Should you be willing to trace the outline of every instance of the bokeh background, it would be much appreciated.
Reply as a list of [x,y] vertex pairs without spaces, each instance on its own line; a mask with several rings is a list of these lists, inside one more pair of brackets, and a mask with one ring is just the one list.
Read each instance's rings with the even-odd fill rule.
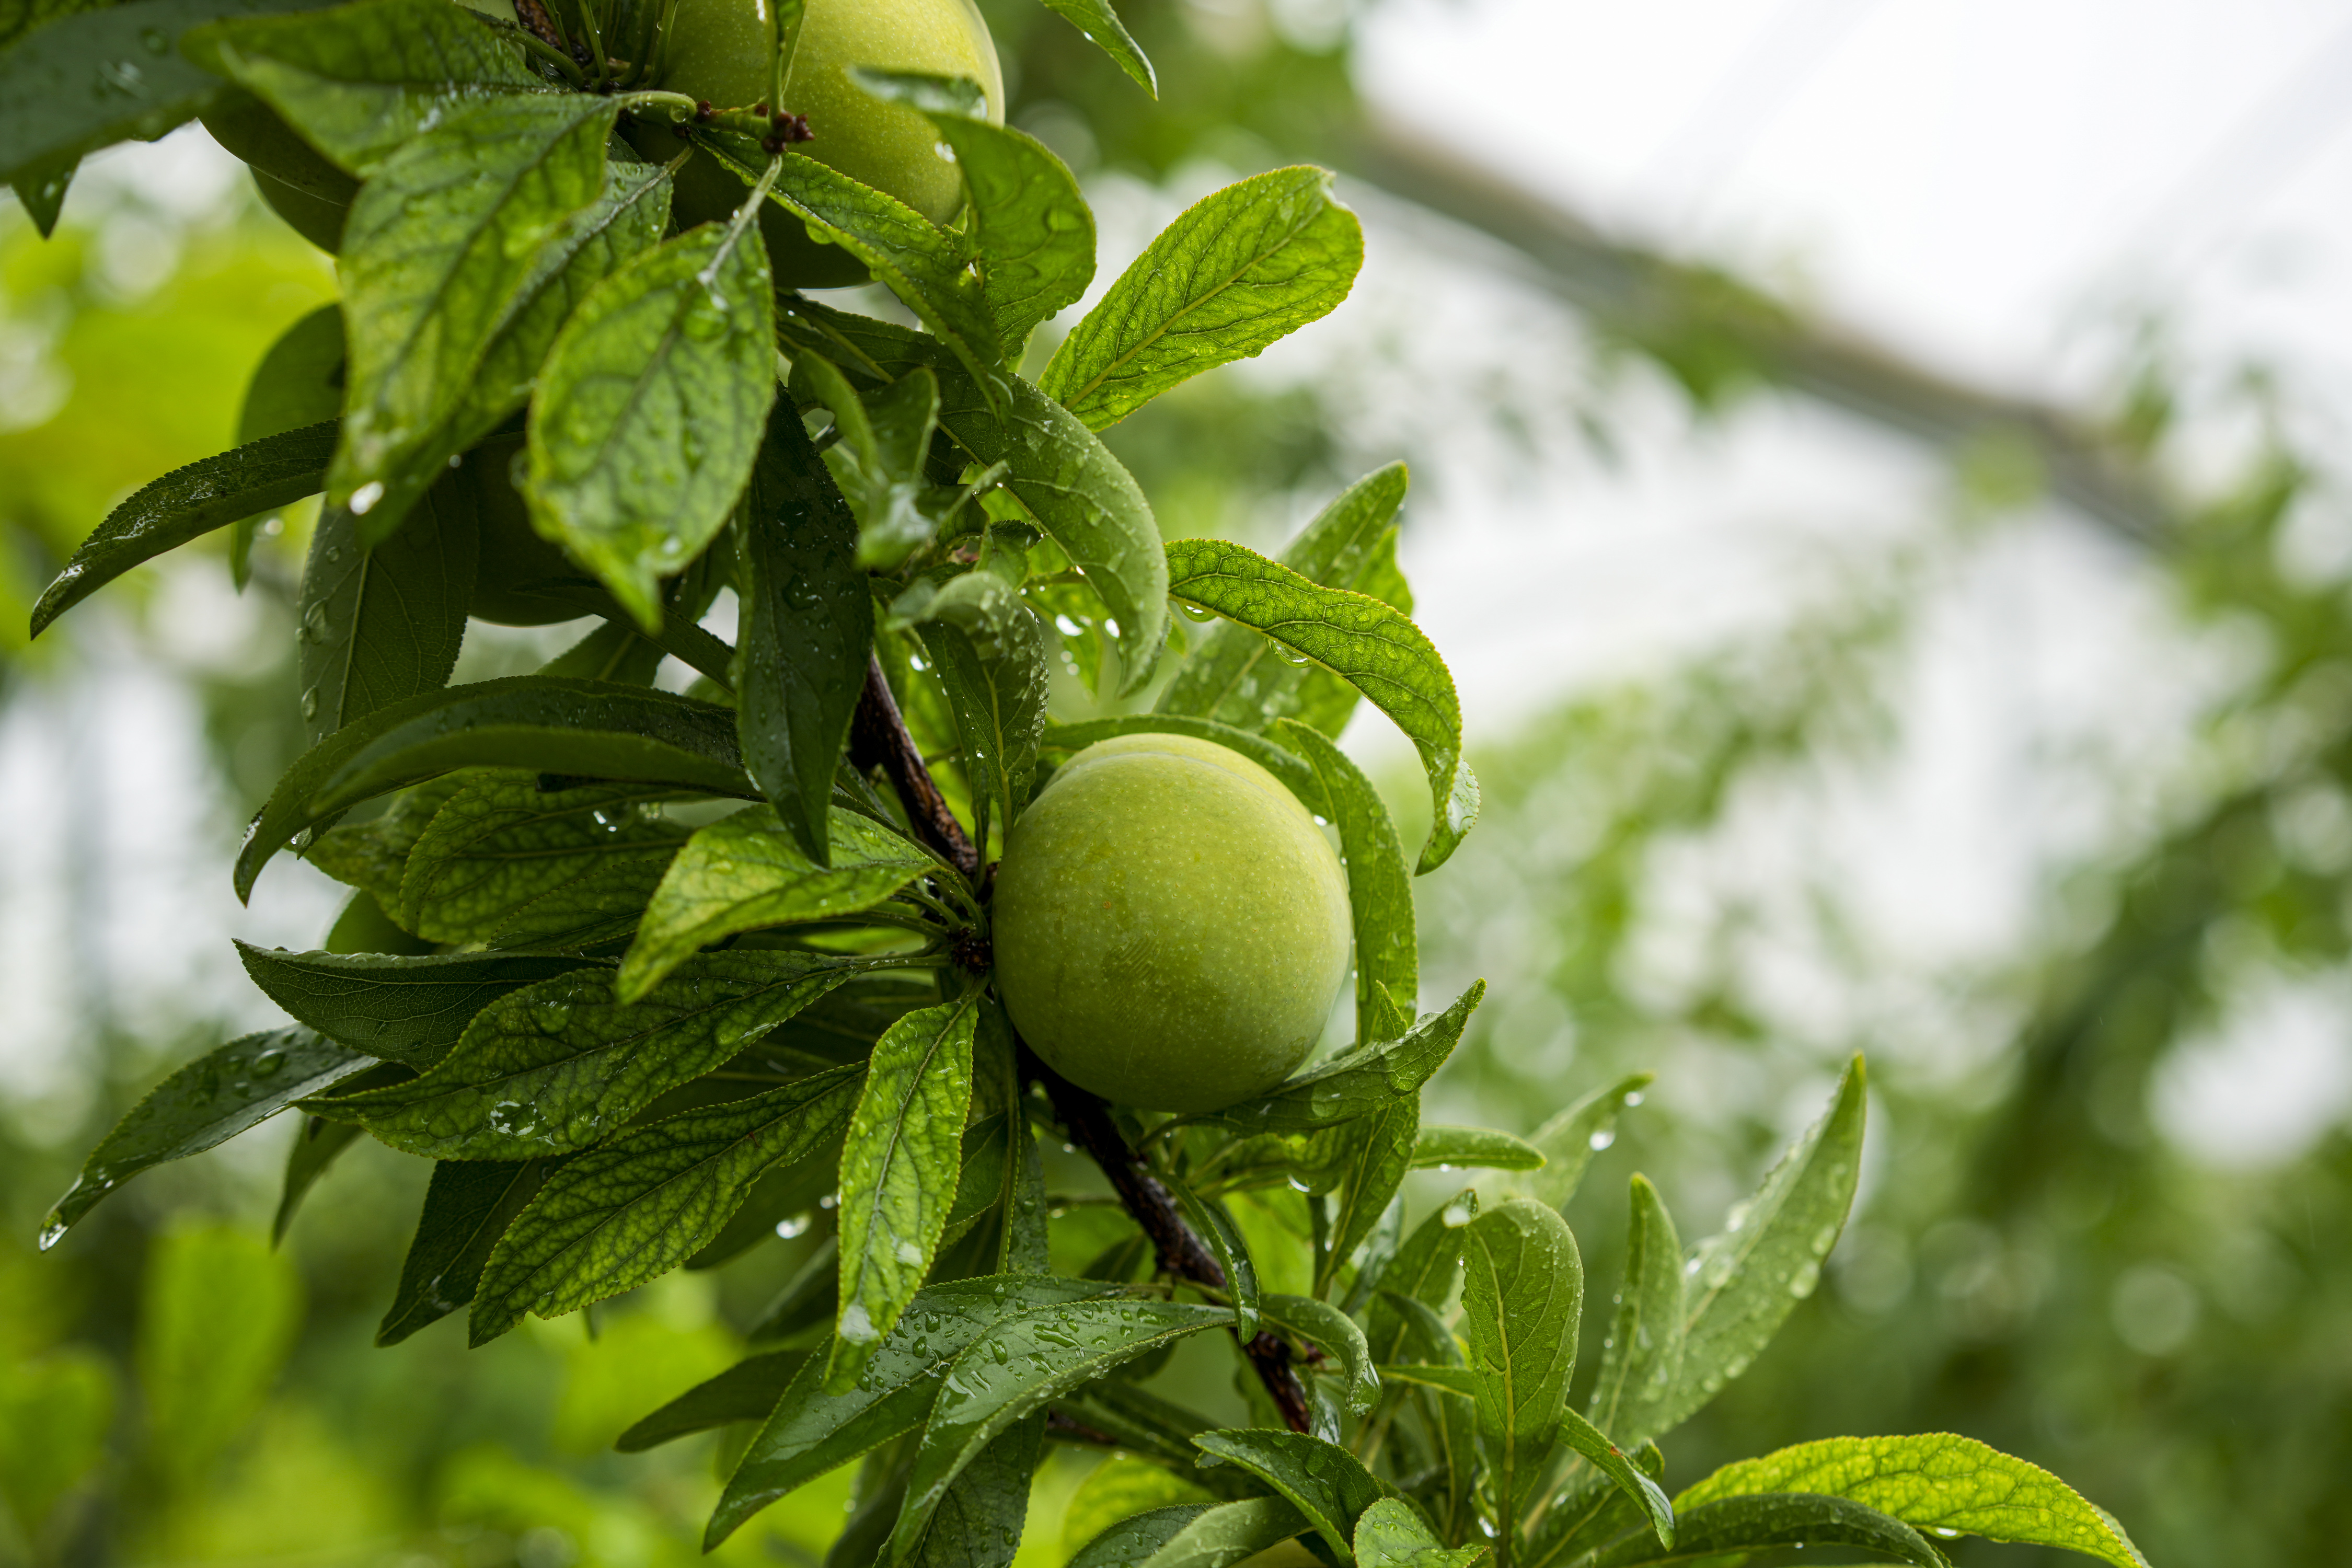
[[[1657,1180],[1688,1235],[1713,1229],[1858,1049],[1871,1060],[1871,1153],[1856,1215],[1819,1289],[1748,1377],[1668,1447],[1677,1484],[1734,1454],[1827,1434],[1959,1430],[2051,1467],[2124,1520],[2158,1568],[2341,1563],[2352,1510],[2352,529],[2340,457],[2352,396],[2352,25],[2315,0],[1124,0],[1162,76],[1157,106],[1031,0],[988,0],[1019,122],[1073,163],[1099,207],[1105,280],[1181,205],[1238,174],[1320,161],[1367,221],[1370,261],[1349,304],[1259,360],[1204,377],[1110,433],[1174,535],[1215,532],[1274,547],[1348,479],[1400,454],[1414,465],[1403,564],[1461,687],[1487,814],[1462,854],[1420,887],[1430,992],[1492,982],[1468,1045],[1437,1082],[1441,1116],[1518,1129],[1627,1071],[1656,1073],[1572,1214],[1596,1281],[1613,1279],[1629,1173]],[[335,291],[331,268],[260,209],[240,168],[193,128],[86,164],[51,243],[0,208],[0,1561],[639,1568],[690,1561],[721,1456],[709,1441],[622,1458],[608,1446],[627,1422],[734,1357],[745,1320],[799,1259],[793,1239],[469,1354],[455,1321],[373,1350],[425,1170],[367,1144],[331,1171],[275,1251],[268,1239],[290,1123],[142,1179],[45,1257],[32,1237],[85,1149],[159,1072],[273,1015],[232,963],[227,938],[313,946],[338,890],[289,859],[239,908],[226,874],[242,821],[296,749],[289,607],[305,519],[289,515],[240,595],[217,549],[168,557],[26,646],[29,597],[113,502],[155,474],[227,446],[247,374],[278,331]],[[839,1521],[840,1494],[815,1488],[730,1542],[728,1562],[814,1563]],[[1023,1568],[1055,1568],[1082,1464],[1058,1459],[1037,1494]],[[1409,752],[1368,712],[1347,741],[1418,816]],[[541,650],[523,633],[476,637],[460,674],[505,672]],[[2036,1561],[1972,1541],[1963,1563]]]

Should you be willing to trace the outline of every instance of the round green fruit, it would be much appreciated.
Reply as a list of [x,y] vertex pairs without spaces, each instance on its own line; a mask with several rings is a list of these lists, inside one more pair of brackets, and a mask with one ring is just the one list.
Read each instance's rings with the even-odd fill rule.
[[541,537],[533,529],[525,501],[512,481],[512,465],[524,439],[521,436],[493,437],[465,456],[458,469],[441,482],[469,488],[478,523],[478,552],[468,613],[475,618],[507,626],[542,626],[577,619],[587,613],[574,604],[530,593],[528,584],[556,579],[583,579],[586,575],[559,547]]
[[1070,1080],[1118,1104],[1182,1113],[1213,1110],[1268,1090],[1297,1069],[1317,1042],[1349,971],[1350,916],[1345,877],[1336,854],[1312,817],[1270,773],[1230,749],[1181,735],[1137,733],[1088,746],[1059,769],[1012,829],[994,886],[992,935],[997,985],[1016,1028],[1043,1059]]
[[[793,149],[911,205],[936,223],[952,218],[962,202],[960,174],[939,153],[937,131],[921,113],[867,95],[846,74],[855,66],[971,78],[983,88],[992,122],[1003,121],[1003,91],[1000,64],[985,23],[971,0],[808,0],[780,108],[806,118],[814,139]],[[750,109],[771,97],[771,45],[767,23],[757,0],[679,0],[658,87],[727,109]],[[777,284],[787,288],[836,287],[866,280],[865,267],[839,247],[810,239],[803,223],[770,203],[761,222]],[[681,227],[726,219],[748,196],[743,183],[707,155],[696,154],[677,176],[672,207]],[[657,112],[635,122],[631,140],[650,160],[667,161],[680,149],[668,122]]]

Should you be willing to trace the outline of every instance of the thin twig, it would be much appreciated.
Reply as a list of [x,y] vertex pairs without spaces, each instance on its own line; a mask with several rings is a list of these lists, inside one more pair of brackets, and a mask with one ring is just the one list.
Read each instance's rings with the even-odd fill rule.
[[[1103,1171],[1126,1210],[1134,1217],[1156,1250],[1160,1269],[1174,1277],[1220,1293],[1228,1290],[1227,1277],[1208,1247],[1188,1226],[1170,1192],[1137,1157],[1112,1121],[1103,1100],[1072,1084],[1024,1051],[1027,1068],[1045,1086],[1056,1115],[1073,1139]],[[1286,1344],[1272,1333],[1262,1331],[1242,1347],[1286,1424],[1295,1432],[1310,1433],[1312,1425],[1307,1395]]]
[[907,729],[877,658],[870,656],[866,678],[851,724],[849,760],[861,771],[881,766],[892,782],[916,836],[975,883],[980,873],[980,854],[943,798]]

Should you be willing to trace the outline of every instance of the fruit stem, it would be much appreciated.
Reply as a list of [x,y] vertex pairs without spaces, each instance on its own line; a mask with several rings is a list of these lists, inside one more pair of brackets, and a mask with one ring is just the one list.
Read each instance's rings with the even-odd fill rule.
[[918,840],[935,850],[970,882],[976,882],[980,870],[980,854],[949,806],[924,763],[889,689],[877,657],[870,655],[866,678],[852,719],[849,750],[851,764],[863,772],[880,765],[890,779]]
[[[1072,1138],[1101,1169],[1124,1206],[1153,1245],[1162,1272],[1223,1296],[1229,1290],[1227,1277],[1206,1245],[1188,1226],[1170,1192],[1136,1155],[1108,1114],[1106,1101],[1066,1080],[1023,1047],[1024,1069],[1044,1085],[1056,1115]],[[1270,1332],[1262,1331],[1241,1347],[1286,1424],[1295,1432],[1311,1434],[1312,1423],[1307,1395],[1287,1345]]]

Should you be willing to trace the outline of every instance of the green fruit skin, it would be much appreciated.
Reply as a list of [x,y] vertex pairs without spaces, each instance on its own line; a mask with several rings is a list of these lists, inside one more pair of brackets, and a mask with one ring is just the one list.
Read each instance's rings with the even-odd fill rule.
[[1042,1058],[1070,1080],[1118,1104],[1185,1113],[1213,1110],[1270,1089],[1296,1070],[1313,1048],[1349,976],[1351,921],[1346,882],[1338,857],[1311,816],[1270,773],[1229,749],[1189,737],[1143,733],[1102,742],[1077,753],[1054,775],[1011,831],[993,891],[992,937],[997,985],[1016,1028]]
[[[988,29],[971,0],[808,0],[782,106],[806,118],[814,139],[793,149],[903,201],[937,223],[952,218],[962,202],[960,174],[936,153],[939,138],[929,121],[913,110],[875,99],[849,79],[847,68],[860,66],[968,77],[984,88],[992,122],[1003,123],[1003,92],[1001,68]],[[771,46],[767,24],[753,0],[680,0],[659,86],[726,109],[749,109],[771,97]],[[835,288],[866,280],[866,268],[842,248],[810,239],[803,223],[770,203],[761,221],[777,285],[783,288]],[[707,155],[696,154],[677,174],[672,209],[681,228],[728,218],[749,194],[742,182]],[[656,110],[631,125],[630,140],[648,159],[667,162],[681,147],[666,118]]]
[[471,484],[479,537],[475,582],[467,610],[473,617],[496,624],[521,626],[550,625],[581,618],[586,612],[572,603],[523,592],[520,586],[535,581],[587,576],[557,545],[543,539],[533,530],[525,501],[511,481],[512,463],[524,440],[520,436],[494,437],[464,457],[458,471],[446,477],[445,482]]

